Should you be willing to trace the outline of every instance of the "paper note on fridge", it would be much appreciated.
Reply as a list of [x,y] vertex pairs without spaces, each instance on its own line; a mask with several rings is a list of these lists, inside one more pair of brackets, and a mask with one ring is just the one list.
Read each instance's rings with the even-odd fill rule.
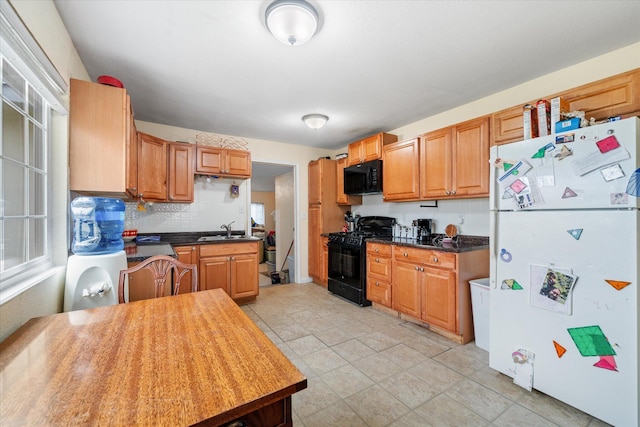
[[523,177],[532,167],[526,160],[522,159],[514,164],[509,168],[501,175],[497,179],[499,184],[502,189],[509,187],[515,183],[518,179]]
[[[574,173],[579,176],[583,176],[599,168],[631,158],[629,152],[621,145],[617,141],[613,135],[594,144],[591,150],[580,157],[575,159],[572,164]],[[597,145],[602,142],[605,144]]]

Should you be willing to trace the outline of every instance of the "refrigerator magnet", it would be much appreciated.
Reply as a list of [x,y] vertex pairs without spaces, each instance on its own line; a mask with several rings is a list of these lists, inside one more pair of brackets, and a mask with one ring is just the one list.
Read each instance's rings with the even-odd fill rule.
[[564,159],[569,156],[573,155],[573,150],[567,146],[563,146],[560,152],[555,155],[554,158],[558,158],[560,161]]
[[617,367],[617,365],[614,357],[612,356],[600,356],[598,361],[592,366],[600,368],[614,371],[618,372]]
[[627,205],[628,203],[628,195],[625,193],[612,193],[611,196],[611,204],[614,205]]
[[555,141],[556,144],[574,142],[575,140],[575,134],[573,133],[568,133],[561,135],[557,135]]
[[512,254],[508,251],[506,249],[502,248],[499,256],[501,260],[507,263],[511,262],[512,260]]
[[523,287],[514,279],[506,279],[502,281],[501,289],[504,290],[523,290]]
[[558,359],[559,358],[561,358],[566,352],[567,351],[565,347],[564,347],[560,344],[554,340],[553,341],[554,347],[556,351]]
[[527,186],[522,180],[518,179],[517,180],[513,182],[510,186],[511,189],[517,194],[521,193],[523,190],[527,188]]
[[544,158],[547,151],[552,151],[555,149],[555,145],[553,143],[549,143],[543,147],[542,147],[530,158]]
[[631,284],[631,282],[614,280],[605,279],[605,281],[615,289],[619,291],[627,286]]
[[626,192],[628,194],[636,197],[640,197],[640,169],[637,169],[631,176],[629,180],[627,185]]
[[615,164],[610,166],[600,169],[600,171],[605,181],[607,182],[622,178],[625,176],[624,172],[620,164]]
[[576,192],[568,187],[566,187],[563,193],[562,197],[563,199],[568,198],[577,197],[578,195]]
[[612,356],[617,355],[615,351],[599,325],[591,325],[582,327],[568,328],[567,330],[577,348],[583,357],[596,356]]
[[566,231],[576,240],[579,240],[583,231],[582,227],[578,229],[571,229]]
[[615,137],[615,136],[612,135],[597,142],[596,141],[596,145],[602,154],[617,148],[621,146]]

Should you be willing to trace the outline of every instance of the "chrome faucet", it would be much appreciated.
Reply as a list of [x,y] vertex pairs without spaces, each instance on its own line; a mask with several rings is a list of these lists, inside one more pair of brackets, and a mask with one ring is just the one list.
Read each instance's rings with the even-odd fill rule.
[[232,223],[226,224],[221,225],[221,229],[222,229],[226,230],[227,234],[227,238],[231,238],[231,234],[232,230],[231,226],[235,221],[230,222]]

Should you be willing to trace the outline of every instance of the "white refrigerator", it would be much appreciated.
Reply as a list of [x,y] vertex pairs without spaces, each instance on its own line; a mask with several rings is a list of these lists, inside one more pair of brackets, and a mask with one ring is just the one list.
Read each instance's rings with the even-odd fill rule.
[[635,117],[539,138],[492,147],[491,196],[490,367],[514,378],[515,383],[527,389],[533,388],[616,426],[638,426],[639,370],[638,340],[639,230],[638,198],[640,182],[639,160],[640,120]]

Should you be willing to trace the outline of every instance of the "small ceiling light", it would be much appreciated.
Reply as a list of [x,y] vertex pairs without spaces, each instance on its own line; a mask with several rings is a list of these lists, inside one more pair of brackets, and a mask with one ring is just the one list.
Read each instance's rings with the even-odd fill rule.
[[329,119],[327,116],[320,114],[309,114],[302,117],[302,119],[309,128],[316,130],[322,128]]
[[304,44],[311,39],[316,32],[318,27],[318,15],[314,7],[304,0],[276,0],[267,7],[266,12],[266,25],[276,39],[285,44],[296,46]]

